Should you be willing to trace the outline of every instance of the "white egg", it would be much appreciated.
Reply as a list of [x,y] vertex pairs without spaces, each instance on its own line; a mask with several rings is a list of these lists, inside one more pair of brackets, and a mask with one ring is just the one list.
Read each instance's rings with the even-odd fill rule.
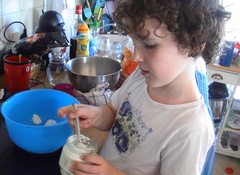
[[45,126],[50,125],[56,124],[58,122],[54,121],[56,120],[50,119],[45,123]]
[[37,115],[35,114],[33,114],[32,120],[34,124],[41,124],[42,122],[41,118]]

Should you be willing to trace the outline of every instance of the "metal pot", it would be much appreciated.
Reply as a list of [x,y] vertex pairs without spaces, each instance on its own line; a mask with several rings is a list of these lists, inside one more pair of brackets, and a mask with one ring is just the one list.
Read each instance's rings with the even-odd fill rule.
[[108,88],[110,89],[116,85],[120,77],[121,65],[118,61],[110,58],[94,56],[90,56],[88,57],[78,57],[70,60],[66,63],[66,67],[68,71],[68,77],[71,83],[75,88],[76,89],[81,91],[82,92],[87,92],[101,83],[107,82],[109,83],[109,87]]
[[213,116],[213,117],[222,116],[222,114],[226,111],[228,103],[228,98],[221,98],[219,99],[209,99],[209,104],[212,110]]

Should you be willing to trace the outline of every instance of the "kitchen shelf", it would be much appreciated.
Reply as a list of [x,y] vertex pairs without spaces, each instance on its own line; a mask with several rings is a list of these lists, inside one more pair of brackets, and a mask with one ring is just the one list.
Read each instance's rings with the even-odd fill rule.
[[227,121],[225,125],[224,126],[225,129],[231,131],[236,132],[236,131],[240,132],[239,128],[234,127],[236,128],[232,127],[234,126],[229,126],[229,125],[234,123],[235,122],[231,123],[228,123],[229,120],[231,120],[231,118],[235,118],[240,119],[240,115],[233,113],[229,113],[228,117],[226,121]]
[[229,144],[228,147],[229,148],[225,148],[221,145],[222,144],[218,142],[216,146],[217,146],[217,151],[216,152],[221,154],[230,156],[238,158],[240,158],[240,149],[237,150],[239,151],[233,151],[231,147],[230,146]]
[[221,154],[230,156],[240,158],[240,143],[236,144],[230,144],[230,139],[232,139],[229,134],[233,133],[238,135],[239,134],[240,136],[240,130],[233,129],[228,127],[227,122],[230,116],[233,115],[238,115],[240,114],[235,114],[232,109],[231,109],[235,93],[237,88],[240,84],[240,68],[234,65],[232,65],[228,67],[221,66],[217,64],[211,64],[207,66],[208,73],[208,77],[209,81],[215,81],[220,83],[232,85],[233,87],[228,100],[228,106],[222,121],[221,124],[217,127],[218,131],[216,139],[217,139],[216,148],[216,152]]

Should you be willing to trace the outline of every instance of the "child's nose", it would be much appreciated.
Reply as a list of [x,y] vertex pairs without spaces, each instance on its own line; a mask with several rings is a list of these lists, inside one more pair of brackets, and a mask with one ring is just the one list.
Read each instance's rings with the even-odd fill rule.
[[141,51],[138,47],[134,47],[134,52],[133,53],[132,60],[136,62],[143,62],[144,61],[143,57],[143,53],[142,55]]

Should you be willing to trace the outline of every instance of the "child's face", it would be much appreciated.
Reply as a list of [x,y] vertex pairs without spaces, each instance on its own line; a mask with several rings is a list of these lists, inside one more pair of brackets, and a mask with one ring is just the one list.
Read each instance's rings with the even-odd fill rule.
[[[133,60],[138,63],[139,67],[142,70],[141,74],[146,78],[146,82],[149,86],[154,88],[158,87],[162,87],[171,83],[180,76],[182,77],[183,73],[188,69],[190,64],[195,60],[191,57],[188,57],[188,50],[181,51],[178,49],[177,44],[174,40],[172,33],[167,30],[165,25],[163,24],[156,30],[157,25],[159,25],[156,20],[149,19],[145,21],[145,28],[141,31],[143,36],[147,29],[150,33],[150,36],[146,39],[141,40],[137,40],[133,38],[134,45],[134,49]],[[157,37],[161,35],[163,37]]]

